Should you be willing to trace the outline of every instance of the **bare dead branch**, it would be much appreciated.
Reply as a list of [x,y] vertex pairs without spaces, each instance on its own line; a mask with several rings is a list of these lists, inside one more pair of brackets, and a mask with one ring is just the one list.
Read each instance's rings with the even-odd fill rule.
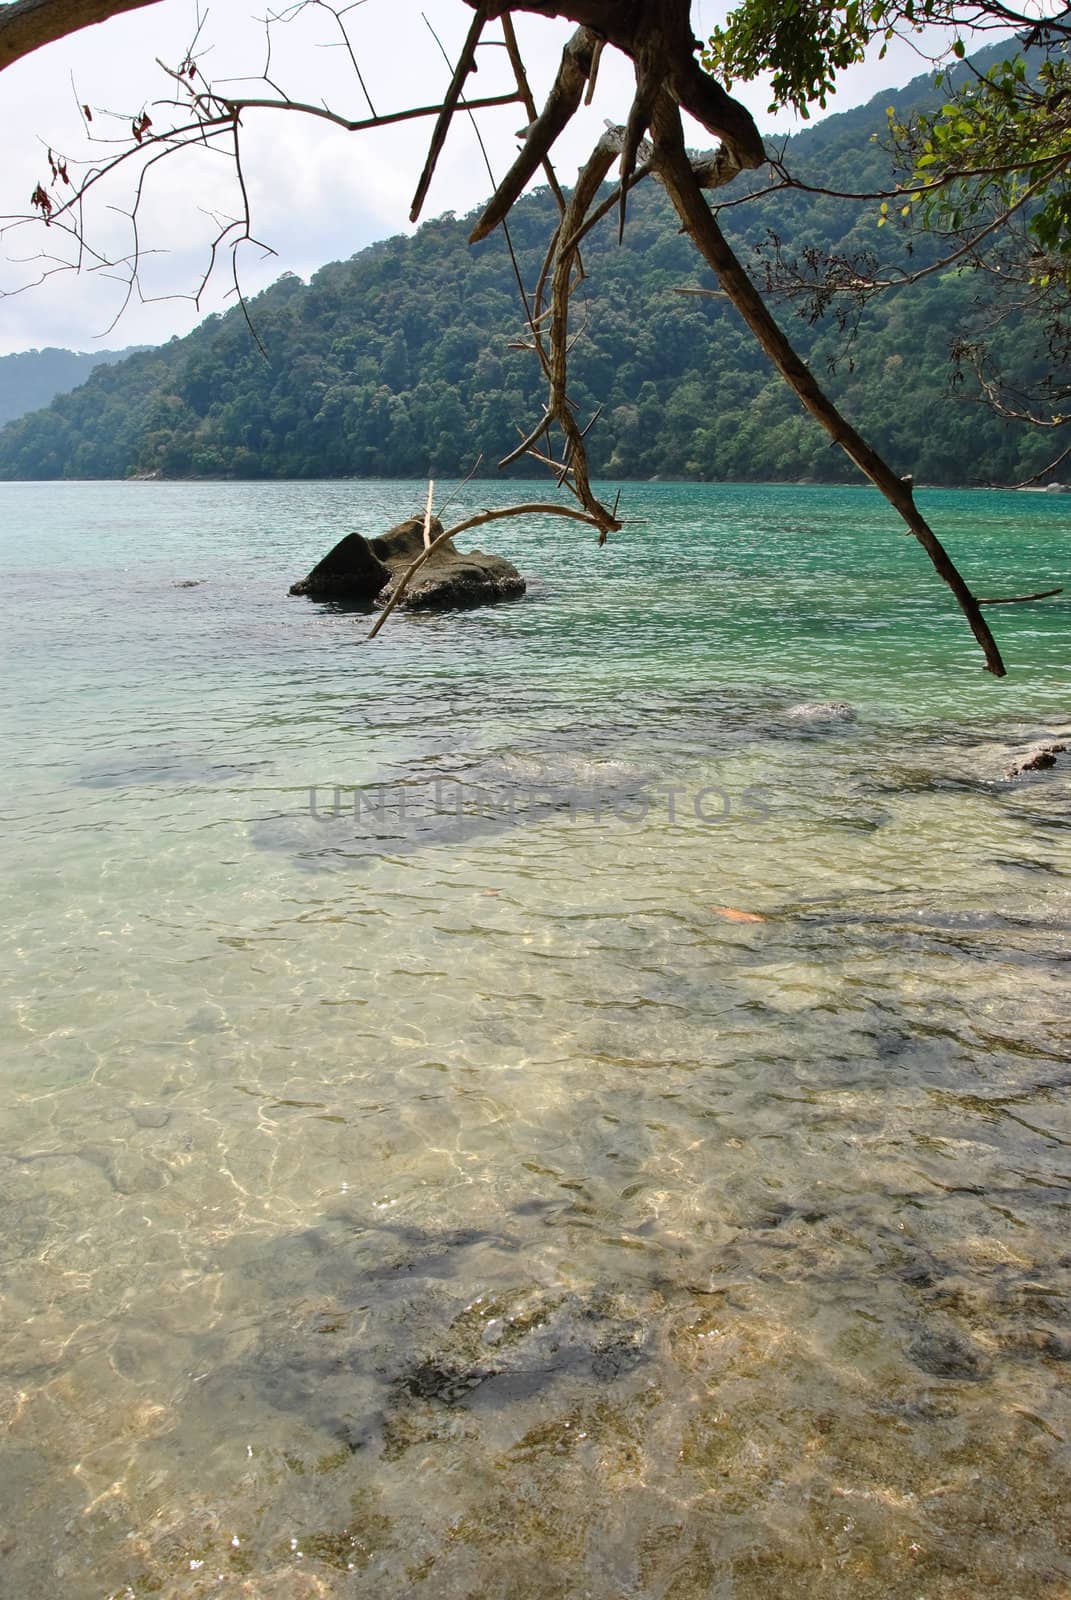
[[999,678],[1007,674],[1000,651],[971,591],[949,555],[915,505],[910,484],[901,480],[833,405],[780,328],[718,226],[698,184],[685,150],[679,110],[665,94],[655,108],[656,169],[691,239],[717,275],[725,291],[766,354],[806,408],[887,499],[928,554],[936,571],[951,589],[984,654],[987,669]]
[[[505,44],[514,74],[520,96],[529,118],[529,124],[537,120],[538,113],[516,37],[511,15],[507,10],[500,18]],[[545,176],[558,204],[559,211],[564,213],[566,201],[552,163],[548,157],[541,162]]]
[[[218,101],[227,108],[227,114],[239,114],[251,110],[273,110],[299,113],[323,119],[348,132],[361,132],[431,116],[441,116],[446,105],[431,105],[354,120],[346,118],[324,106],[284,99],[239,97]],[[472,111],[517,103],[518,96],[515,92],[464,102],[463,109]],[[209,126],[214,122],[222,119],[206,116],[205,125]]]
[[432,134],[424,167],[419,180],[410,211],[410,222],[417,222],[431,182],[438,159],[444,144],[452,117],[457,108],[466,79],[475,68],[476,48],[486,22],[486,16],[482,6],[477,3],[476,12],[460,54],[435,127]]
[[429,478],[425,510],[423,522],[423,544],[425,549],[429,548],[431,541],[430,531],[432,515],[434,491],[434,479]]
[[479,219],[470,236],[470,242],[475,243],[484,238],[501,222],[534,174],[548,157],[551,147],[579,108],[598,41],[596,35],[586,28],[579,28],[564,48],[558,72],[542,112],[527,130],[524,146]]
[[1048,590],[1020,596],[989,598],[977,598],[977,605],[982,606],[1015,604],[1044,599],[1064,593],[1062,586]]

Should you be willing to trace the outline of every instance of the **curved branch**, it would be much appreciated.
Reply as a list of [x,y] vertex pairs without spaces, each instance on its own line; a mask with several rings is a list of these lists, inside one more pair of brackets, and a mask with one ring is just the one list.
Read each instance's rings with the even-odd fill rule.
[[1069,444],[1058,456],[1039,471],[1011,486],[1014,489],[1023,489],[1035,483],[1041,478],[1054,471],[1071,455],[1071,444]]
[[[432,116],[440,116],[447,108],[443,105],[422,106],[392,113],[386,113],[359,120],[350,120],[324,106],[285,99],[257,98],[224,98],[214,94],[210,96],[196,96],[197,103],[212,101],[227,108],[228,116],[251,110],[281,110],[321,118],[348,132],[362,132],[406,121]],[[521,96],[516,92],[459,102],[460,109],[472,111],[517,103]],[[206,113],[205,125],[210,126],[218,119]]]
[[[841,190],[795,177],[778,157],[769,161],[770,168],[780,176],[781,182],[750,193],[724,205],[738,205],[765,194],[779,192],[786,188],[826,198],[860,201],[910,199],[916,196],[925,197],[964,180],[981,177],[996,178],[1011,175],[1037,163],[1021,160],[1013,162],[951,168],[938,176],[921,182],[897,184],[890,188],[856,191]],[[1067,159],[1064,154],[1047,158],[1056,161]]]
[[570,506],[553,503],[526,503],[516,506],[487,509],[464,520],[437,536],[406,569],[388,603],[367,636],[368,640],[375,638],[391,613],[400,602],[415,574],[438,548],[461,533],[486,522],[522,515],[560,515],[592,525],[598,526],[595,518]]
[[983,241],[1004,226],[1062,171],[1071,166],[1071,153],[1063,153],[1047,162],[1045,173],[1026,188],[1015,201],[954,251],[928,266],[895,278],[879,279],[858,279],[857,284],[844,286],[850,289],[881,290],[912,285],[939,272],[943,273],[956,262],[971,255]]
[[1010,597],[986,598],[978,598],[976,603],[980,606],[1015,604],[1038,600],[1055,596],[1063,593],[1063,587],[1058,587],[1046,591],[1042,591],[1030,594]]

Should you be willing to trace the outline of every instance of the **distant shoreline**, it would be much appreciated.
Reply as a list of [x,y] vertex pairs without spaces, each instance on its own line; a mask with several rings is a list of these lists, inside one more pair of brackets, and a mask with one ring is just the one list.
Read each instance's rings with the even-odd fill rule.
[[[245,476],[190,474],[171,476],[160,473],[136,473],[125,477],[57,478],[0,478],[0,484],[156,484],[181,485],[226,484],[230,485],[340,483],[426,483],[427,479],[415,474],[338,475],[329,477]],[[619,477],[595,480],[608,483],[646,486],[657,485],[715,488],[751,488],[843,490],[873,488],[868,481],[767,479],[710,479],[690,477],[659,476],[655,477]],[[920,482],[913,485],[916,491],[933,491],[1023,493],[1039,495],[1071,494],[1071,485],[1058,484],[1035,486]],[[470,483],[494,483],[500,485],[547,481],[537,476],[489,474],[470,478]],[[435,475],[444,485],[461,482],[462,474],[440,473]]]

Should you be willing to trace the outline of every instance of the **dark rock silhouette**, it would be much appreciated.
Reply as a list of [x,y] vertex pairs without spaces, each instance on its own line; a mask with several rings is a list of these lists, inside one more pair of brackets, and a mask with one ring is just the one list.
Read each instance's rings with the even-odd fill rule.
[[[289,594],[356,605],[388,604],[408,567],[423,551],[423,517],[412,517],[371,541],[353,532],[340,541],[305,578],[291,587]],[[513,565],[502,557],[477,551],[459,552],[451,539],[446,541],[428,558],[399,604],[406,609],[445,609],[468,608],[520,597],[525,591],[525,580]],[[437,517],[429,525],[432,540],[444,531]]]
[[368,541],[361,534],[351,533],[341,540],[305,577],[290,588],[290,595],[306,596],[317,601],[332,601],[356,604],[370,604],[389,581],[390,571],[374,553]]

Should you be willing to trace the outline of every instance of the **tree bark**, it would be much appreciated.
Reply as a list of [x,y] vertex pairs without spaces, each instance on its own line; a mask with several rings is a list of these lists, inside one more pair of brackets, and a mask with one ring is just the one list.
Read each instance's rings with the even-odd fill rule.
[[637,73],[637,107],[642,112],[662,88],[727,148],[738,167],[756,168],[766,160],[762,139],[749,112],[702,69],[694,56],[698,45],[692,33],[689,0],[465,0],[491,19],[511,10],[572,20],[601,40],[609,42],[635,62]]
[[125,12],[156,4],[159,0],[12,0],[0,7],[0,70],[41,47],[53,43],[66,36]]

